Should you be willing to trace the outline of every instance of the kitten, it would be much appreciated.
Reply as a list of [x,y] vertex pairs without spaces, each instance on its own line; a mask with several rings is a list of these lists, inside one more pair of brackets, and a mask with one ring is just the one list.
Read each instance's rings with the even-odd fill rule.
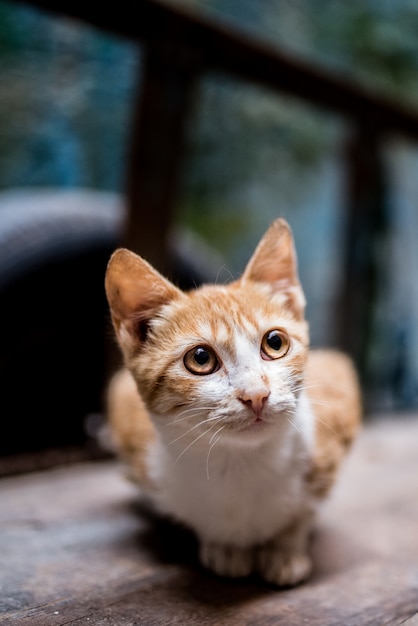
[[293,585],[309,577],[312,566],[308,551],[308,540],[317,506],[331,488],[340,462],[359,428],[361,411],[360,394],[356,375],[349,359],[336,351],[308,351],[308,325],[304,318],[305,299],[298,278],[296,257],[290,228],[283,219],[277,219],[264,235],[240,279],[227,285],[208,285],[183,293],[140,257],[125,249],[116,250],[109,261],[105,284],[115,331],[127,368],[115,375],[109,387],[108,412],[116,446],[134,478],[157,510],[190,527],[200,540],[200,557],[202,564],[222,576],[243,577],[255,572],[274,585]]

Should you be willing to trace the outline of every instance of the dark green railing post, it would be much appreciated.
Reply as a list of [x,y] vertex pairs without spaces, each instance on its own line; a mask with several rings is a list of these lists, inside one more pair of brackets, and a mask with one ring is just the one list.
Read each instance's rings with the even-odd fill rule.
[[176,41],[158,41],[146,44],[140,86],[139,103],[134,113],[130,151],[127,166],[127,194],[128,216],[125,232],[125,245],[142,255],[162,272],[169,272],[168,239],[173,221],[184,150],[184,146],[197,73],[196,55]]
[[374,316],[376,311],[379,281],[384,270],[383,264],[389,261],[381,254],[388,226],[387,195],[388,178],[385,169],[381,136],[373,127],[357,126],[348,138],[345,147],[345,166],[346,186],[343,194],[345,206],[345,222],[343,229],[345,240],[345,247],[343,251],[343,268],[341,289],[339,303],[338,345],[354,358],[363,379],[367,377],[367,370]]

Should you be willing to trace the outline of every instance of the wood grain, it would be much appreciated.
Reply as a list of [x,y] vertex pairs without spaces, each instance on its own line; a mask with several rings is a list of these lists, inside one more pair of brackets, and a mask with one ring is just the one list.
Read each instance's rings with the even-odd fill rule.
[[296,588],[278,591],[255,579],[237,582],[220,579],[200,568],[197,562],[195,540],[187,531],[151,517],[139,504],[135,487],[125,480],[120,465],[112,460],[83,463],[42,472],[5,478],[0,481],[0,623],[38,626],[127,624],[178,625],[189,624],[231,626],[247,624],[265,626],[273,624],[323,626],[331,625],[358,626],[369,624],[418,624],[418,416],[394,418],[370,423],[366,426],[345,465],[339,482],[321,515],[311,544],[315,565],[312,580]]

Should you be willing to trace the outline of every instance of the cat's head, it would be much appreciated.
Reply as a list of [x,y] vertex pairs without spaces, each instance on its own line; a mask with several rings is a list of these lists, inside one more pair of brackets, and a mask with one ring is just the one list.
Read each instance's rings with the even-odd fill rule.
[[106,276],[106,291],[117,338],[125,359],[159,432],[169,430],[171,439],[188,432],[188,438],[216,441],[218,436],[224,439],[256,443],[270,436],[271,430],[293,412],[301,388],[308,344],[308,328],[304,316],[305,299],[298,279],[296,255],[290,228],[284,220],[278,218],[270,227],[260,242],[240,279],[227,285],[206,285],[189,292],[183,292],[162,276],[144,260],[128,250],[119,249],[110,258]]

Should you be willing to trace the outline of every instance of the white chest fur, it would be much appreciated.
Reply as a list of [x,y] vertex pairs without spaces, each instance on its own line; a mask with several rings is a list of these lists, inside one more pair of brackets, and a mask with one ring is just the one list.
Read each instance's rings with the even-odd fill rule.
[[283,529],[311,506],[304,488],[304,476],[307,470],[312,438],[310,430],[305,423],[302,431],[290,424],[285,432],[263,445],[253,448],[219,446],[212,451],[210,459],[197,447],[178,459],[178,452],[164,447],[154,450],[151,457],[154,477],[160,487],[155,497],[157,508],[191,527],[202,539],[244,547],[265,542]]

